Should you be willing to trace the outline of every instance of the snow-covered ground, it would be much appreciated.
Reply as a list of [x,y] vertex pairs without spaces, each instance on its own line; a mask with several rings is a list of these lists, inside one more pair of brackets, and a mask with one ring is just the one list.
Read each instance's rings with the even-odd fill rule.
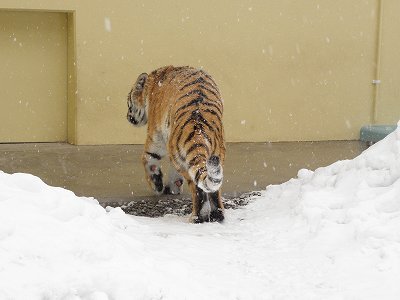
[[400,299],[400,128],[353,160],[341,161],[315,171],[300,170],[297,178],[280,185],[270,186],[244,208],[226,211],[226,221],[222,224],[189,224],[186,217],[171,216],[155,219],[125,215],[120,209],[104,209],[93,199],[76,197],[71,191],[45,185],[39,178],[26,174],[0,174],[0,299],[251,299]]

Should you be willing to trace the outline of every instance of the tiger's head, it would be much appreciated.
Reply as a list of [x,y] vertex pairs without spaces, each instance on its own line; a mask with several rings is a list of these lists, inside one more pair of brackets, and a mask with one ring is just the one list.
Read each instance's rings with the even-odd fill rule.
[[146,99],[144,91],[146,82],[149,74],[142,73],[137,79],[133,87],[129,93],[127,99],[128,110],[127,117],[128,121],[135,126],[142,126],[147,124],[147,106]]

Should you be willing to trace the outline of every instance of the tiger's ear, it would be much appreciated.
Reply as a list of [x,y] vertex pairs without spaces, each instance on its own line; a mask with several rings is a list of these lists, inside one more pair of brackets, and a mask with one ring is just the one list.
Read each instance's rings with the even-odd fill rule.
[[136,81],[135,86],[135,90],[139,92],[143,90],[144,88],[144,86],[148,77],[148,75],[147,73],[143,73],[139,75]]

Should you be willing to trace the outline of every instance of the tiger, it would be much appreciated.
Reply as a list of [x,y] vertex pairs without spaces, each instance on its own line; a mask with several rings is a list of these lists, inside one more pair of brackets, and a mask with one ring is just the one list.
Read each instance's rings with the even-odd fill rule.
[[[128,108],[127,119],[131,124],[137,127],[147,125],[147,136],[142,157],[146,180],[155,194],[180,194],[185,179],[191,192],[192,210],[189,221],[193,223],[214,222],[222,222],[224,218],[224,208],[221,196],[221,187],[223,180],[223,166],[225,158],[225,150],[224,129],[222,124],[223,108],[223,100],[215,80],[204,70],[186,66],[182,67],[167,66],[154,70],[150,74],[144,73],[139,75],[129,93],[127,99]],[[168,178],[164,186],[162,173],[160,161],[168,154],[170,164]]]

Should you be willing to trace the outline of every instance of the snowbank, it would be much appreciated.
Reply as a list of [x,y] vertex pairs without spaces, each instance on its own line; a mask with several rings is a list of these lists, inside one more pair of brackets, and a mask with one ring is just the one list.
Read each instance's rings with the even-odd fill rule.
[[400,128],[353,160],[341,161],[315,171],[300,170],[297,178],[280,185],[270,186],[247,207],[234,211],[228,210],[225,224],[188,224],[185,218],[172,216],[155,219],[127,216],[119,209],[104,210],[94,199],[77,197],[70,191],[48,186],[36,177],[26,174],[7,174],[0,172],[0,299],[272,299],[400,299],[400,164]]

